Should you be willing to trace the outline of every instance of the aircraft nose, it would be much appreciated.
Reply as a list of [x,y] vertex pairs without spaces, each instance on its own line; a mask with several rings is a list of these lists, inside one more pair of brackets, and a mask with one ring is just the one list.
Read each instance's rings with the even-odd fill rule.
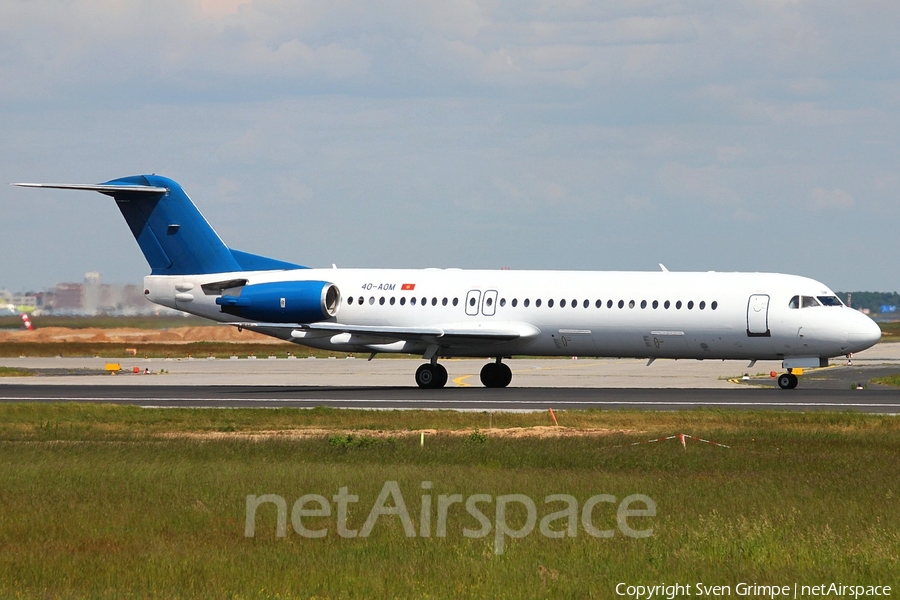
[[880,340],[882,333],[880,327],[871,319],[861,313],[856,313],[848,328],[848,343],[852,348],[852,352],[858,352],[872,346]]

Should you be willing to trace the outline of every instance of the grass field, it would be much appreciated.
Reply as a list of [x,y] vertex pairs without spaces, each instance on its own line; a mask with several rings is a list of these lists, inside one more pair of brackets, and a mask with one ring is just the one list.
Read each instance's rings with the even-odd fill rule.
[[[693,411],[670,413],[586,411],[556,413],[568,436],[548,436],[549,415],[541,413],[468,413],[439,411],[253,410],[144,409],[118,406],[21,404],[0,406],[0,598],[58,598],[469,598],[615,597],[616,583],[794,584],[844,583],[900,586],[900,525],[898,469],[900,419],[856,414]],[[589,497],[608,493],[615,501],[597,503],[590,524],[614,532],[608,539],[590,536],[578,513],[574,537],[550,538],[535,530],[521,538],[503,537],[503,553],[496,552],[496,524],[505,522],[512,531],[527,524],[525,504],[511,502],[503,520],[496,513],[500,495],[522,494],[535,502],[538,521],[565,506],[565,502],[545,503],[545,496],[562,493],[574,497],[580,510]],[[347,527],[360,531],[386,482],[396,481],[416,534],[408,538],[399,515],[380,515],[368,537],[340,537],[334,497],[344,487],[360,501],[349,504]],[[479,506],[493,528],[485,537],[467,538],[462,531],[480,529],[479,521],[459,502],[447,509],[446,536],[437,536],[437,498],[454,494],[491,496]],[[631,516],[628,525],[653,532],[646,538],[627,537],[618,526],[615,504],[631,494],[643,494],[656,503],[656,516]],[[333,508],[331,516],[299,516],[303,527],[328,531],[320,540],[297,534],[291,518],[291,506],[304,494],[321,495]],[[265,503],[256,512],[254,537],[245,537],[247,496],[278,495],[287,502],[286,536],[277,536],[276,506]],[[614,446],[681,432],[729,444],[727,449],[690,440],[684,449],[677,440],[621,447]],[[422,504],[430,520],[430,537],[423,537]],[[550,529],[564,530],[568,519],[556,519]],[[430,430],[420,447],[419,431]],[[394,495],[384,506],[397,506]]]

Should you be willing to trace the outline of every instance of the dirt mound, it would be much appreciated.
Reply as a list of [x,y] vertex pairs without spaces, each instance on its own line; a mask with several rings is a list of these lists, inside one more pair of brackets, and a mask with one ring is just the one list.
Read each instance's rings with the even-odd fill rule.
[[31,331],[0,331],[0,342],[19,342],[42,343],[67,342],[114,343],[118,344],[139,343],[188,343],[209,341],[243,343],[283,343],[279,340],[246,330],[240,331],[234,326],[195,326],[160,330],[130,328],[102,329],[89,328],[85,329],[75,329],[56,327],[41,328]]
[[638,431],[633,429],[573,428],[544,426],[506,428],[442,430],[431,429],[417,430],[355,430],[320,428],[315,427],[251,432],[174,432],[158,435],[164,438],[213,439],[245,439],[257,441],[273,439],[300,439],[341,435],[349,435],[379,439],[418,436],[422,433],[429,435],[447,435],[456,437],[471,436],[475,434],[482,434],[486,437],[511,438],[599,437],[620,434],[632,434]]

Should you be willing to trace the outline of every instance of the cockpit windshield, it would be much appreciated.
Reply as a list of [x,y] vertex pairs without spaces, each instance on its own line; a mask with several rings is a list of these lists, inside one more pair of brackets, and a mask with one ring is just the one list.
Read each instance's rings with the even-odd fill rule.
[[844,306],[840,299],[836,296],[818,296],[818,300],[820,301],[822,305],[827,306]]
[[819,297],[795,295],[789,302],[789,307],[793,309],[804,308],[808,308],[822,306],[844,306],[837,296],[817,296]]

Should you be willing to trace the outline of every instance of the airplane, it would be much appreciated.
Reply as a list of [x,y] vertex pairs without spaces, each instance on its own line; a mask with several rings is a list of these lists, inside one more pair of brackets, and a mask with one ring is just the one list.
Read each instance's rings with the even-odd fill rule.
[[317,269],[236,250],[225,245],[177,182],[155,174],[124,177],[98,184],[13,183],[17,186],[95,191],[113,197],[152,270],[143,280],[145,297],[151,302],[295,343],[326,350],[359,353],[406,353],[420,355],[425,361],[414,374],[420,388],[442,388],[449,377],[439,358],[462,357],[489,358],[479,375],[484,387],[503,388],[510,384],[513,374],[505,360],[514,356],[623,357],[655,359],[744,360],[780,360],[785,371],[776,380],[781,389],[794,389],[799,383],[795,370],[828,366],[829,359],[865,350],[880,340],[881,329],[865,315],[846,306],[825,284],[805,277],[773,273],[725,272],[670,272],[660,263],[660,271],[548,271],[433,269]]

